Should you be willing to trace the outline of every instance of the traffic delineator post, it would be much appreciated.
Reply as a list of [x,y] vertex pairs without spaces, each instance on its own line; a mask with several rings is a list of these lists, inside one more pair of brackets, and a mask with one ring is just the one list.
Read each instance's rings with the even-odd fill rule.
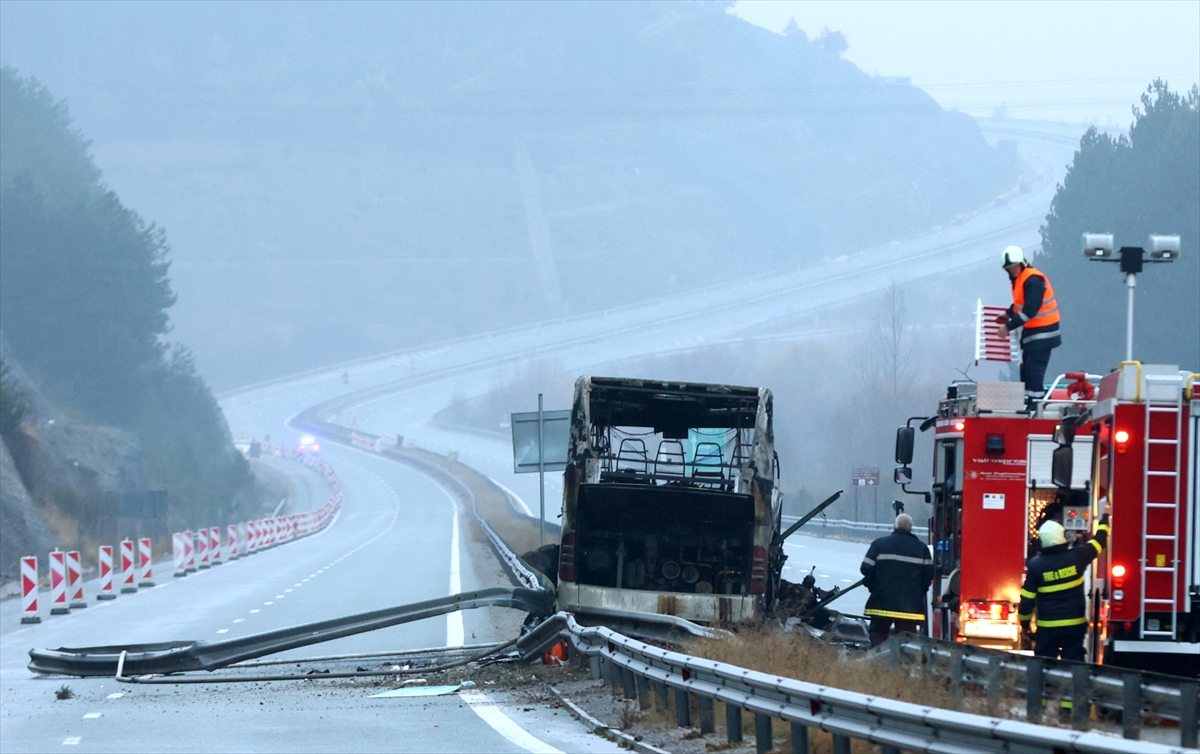
[[120,546],[121,576],[121,593],[137,593],[137,573],[134,549],[134,543],[130,540],[126,539],[121,541]]
[[231,561],[238,559],[240,555],[238,547],[238,524],[232,524],[228,526],[227,532],[228,546],[229,550],[228,559]]
[[81,560],[79,551],[68,551],[66,555],[67,581],[70,608],[86,608],[88,605],[84,596],[83,582],[81,570]]
[[152,574],[152,543],[150,538],[140,538],[138,542],[139,575],[138,582],[138,587],[151,587],[155,586]]
[[210,561],[211,565],[217,565],[222,564],[221,555],[221,543],[220,541],[221,527],[218,526],[209,528],[210,540]]
[[20,569],[22,585],[22,613],[21,624],[35,624],[41,622],[38,600],[38,569],[36,557],[30,556],[21,558],[21,565]]
[[172,535],[173,567],[173,578],[181,578],[186,576],[186,558],[183,540],[183,533],[177,532]]
[[51,615],[61,615],[70,613],[67,598],[67,581],[65,560],[66,554],[57,549],[49,554],[51,589]]
[[113,589],[113,569],[112,565],[113,551],[112,546],[98,546],[99,588],[96,599],[102,601],[117,599]]
[[209,536],[207,528],[202,528],[198,530],[196,537],[196,544],[197,568],[202,570],[210,568],[209,559]]

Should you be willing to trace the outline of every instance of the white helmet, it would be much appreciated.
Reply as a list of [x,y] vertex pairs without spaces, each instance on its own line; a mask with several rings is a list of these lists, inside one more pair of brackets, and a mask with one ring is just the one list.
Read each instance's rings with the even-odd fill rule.
[[1065,530],[1063,526],[1058,521],[1049,520],[1042,524],[1039,530],[1039,535],[1042,547],[1049,547],[1066,543]]
[[1011,265],[1024,263],[1026,262],[1022,248],[1018,246],[1008,246],[1002,253],[1002,267],[1007,267]]

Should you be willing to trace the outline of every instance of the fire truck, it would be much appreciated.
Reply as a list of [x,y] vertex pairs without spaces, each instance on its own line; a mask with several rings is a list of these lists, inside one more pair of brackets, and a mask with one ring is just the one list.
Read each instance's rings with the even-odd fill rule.
[[1037,529],[1048,519],[1059,520],[1078,546],[1090,538],[1106,503],[1111,505],[1111,543],[1088,571],[1086,585],[1089,613],[1088,656],[1091,661],[1180,674],[1200,672],[1200,526],[1197,510],[1197,442],[1200,431],[1200,375],[1169,366],[1125,362],[1107,376],[1073,373],[1057,377],[1044,398],[1027,408],[1022,383],[958,381],[950,385],[934,417],[914,417],[897,433],[895,481],[909,491],[915,431],[934,429],[932,487],[923,494],[932,507],[928,528],[938,576],[933,584],[930,623],[934,637],[1024,652],[1016,610],[1027,561],[1038,550]]

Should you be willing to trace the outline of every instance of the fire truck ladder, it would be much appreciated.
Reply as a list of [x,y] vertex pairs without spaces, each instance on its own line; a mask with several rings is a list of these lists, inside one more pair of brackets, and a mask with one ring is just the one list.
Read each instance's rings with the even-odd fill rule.
[[[1173,404],[1147,402],[1144,432],[1146,443],[1143,471],[1143,507],[1141,561],[1141,595],[1142,599],[1140,637],[1168,637],[1172,640],[1177,638],[1177,618],[1182,611],[1179,595],[1180,537],[1181,520],[1180,489],[1180,474],[1182,457],[1183,419],[1182,390]],[[1156,590],[1155,597],[1147,597],[1147,573],[1171,573],[1171,588],[1169,599],[1163,597],[1160,590]],[[1173,466],[1169,469],[1151,469],[1151,451],[1156,446],[1173,447]],[[1161,422],[1159,437],[1151,434],[1153,414],[1174,415],[1173,436],[1162,436]],[[1150,532],[1150,509],[1170,510],[1170,531],[1159,530]],[[1169,630],[1147,630],[1147,609],[1157,612],[1170,612]],[[1170,562],[1164,564],[1160,558],[1151,563],[1149,549],[1153,541],[1169,541],[1171,545]],[[1171,482],[1169,499],[1151,499],[1151,478],[1168,478]]]

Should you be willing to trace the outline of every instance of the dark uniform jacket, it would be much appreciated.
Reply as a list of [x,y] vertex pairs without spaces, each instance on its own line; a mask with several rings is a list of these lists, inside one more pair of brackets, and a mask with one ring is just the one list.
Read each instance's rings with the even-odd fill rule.
[[1087,624],[1086,605],[1084,586],[1086,569],[1106,545],[1109,531],[1108,515],[1101,518],[1095,537],[1082,545],[1071,549],[1068,544],[1055,545],[1044,549],[1029,562],[1018,611],[1018,618],[1024,624],[1028,624],[1036,608],[1038,628],[1081,626]]
[[916,536],[910,532],[898,529],[889,535],[875,540],[871,545],[860,567],[870,595],[864,611],[865,615],[903,620],[922,621],[926,620],[926,593],[934,576],[934,566],[928,547]]

